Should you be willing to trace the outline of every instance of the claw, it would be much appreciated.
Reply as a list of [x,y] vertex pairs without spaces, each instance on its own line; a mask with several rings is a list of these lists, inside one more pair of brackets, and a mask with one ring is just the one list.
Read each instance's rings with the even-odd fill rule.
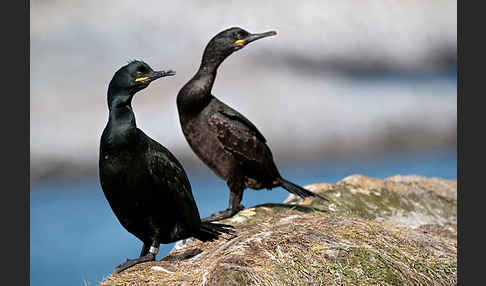
[[140,257],[136,259],[126,259],[128,260],[124,263],[119,265],[115,268],[114,273],[119,273],[137,264],[146,262],[153,261],[155,260],[155,256],[152,254],[150,253],[145,256]]
[[206,218],[204,218],[200,221],[209,222],[217,221],[232,217],[233,216],[239,212],[240,210],[244,209],[244,206],[240,205],[235,209],[231,209],[229,208],[223,211],[218,212]]

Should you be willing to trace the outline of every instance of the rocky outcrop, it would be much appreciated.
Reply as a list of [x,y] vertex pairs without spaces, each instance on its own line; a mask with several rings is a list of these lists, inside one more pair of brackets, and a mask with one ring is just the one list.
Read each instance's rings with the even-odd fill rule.
[[355,175],[345,178],[336,184],[313,184],[305,187],[327,197],[329,201],[314,199],[302,200],[291,195],[283,204],[265,204],[243,210],[236,216],[222,222],[234,225],[236,229],[236,237],[224,237],[210,244],[190,239],[178,244],[170,254],[160,261],[138,265],[122,273],[110,275],[101,285],[322,285],[455,285],[457,269],[457,216],[456,205],[457,188],[456,181],[416,176],[394,176],[384,180]]

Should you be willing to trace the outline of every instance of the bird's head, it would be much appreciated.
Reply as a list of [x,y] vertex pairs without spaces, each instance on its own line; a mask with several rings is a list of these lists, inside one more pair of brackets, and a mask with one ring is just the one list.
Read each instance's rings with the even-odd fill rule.
[[218,64],[222,62],[223,60],[234,52],[243,48],[247,45],[252,42],[269,36],[273,36],[277,34],[275,31],[268,31],[270,32],[252,34],[241,28],[237,27],[232,27],[221,32],[216,35],[210,40],[205,49],[203,57],[203,64],[217,63]]
[[113,92],[118,92],[127,93],[133,95],[137,92],[149,86],[150,83],[155,80],[167,76],[172,76],[176,74],[175,71],[170,70],[164,71],[155,71],[146,63],[139,60],[135,60],[130,62],[126,65],[120,68],[114,75],[109,85],[109,89]]

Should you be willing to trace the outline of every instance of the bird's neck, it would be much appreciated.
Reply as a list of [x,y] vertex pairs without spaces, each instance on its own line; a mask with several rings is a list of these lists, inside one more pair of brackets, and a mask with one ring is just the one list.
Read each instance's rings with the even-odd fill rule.
[[181,90],[178,95],[177,99],[177,103],[179,111],[196,112],[202,110],[210,102],[213,97],[211,93],[212,88],[216,77],[217,71],[219,64],[204,65],[204,61],[197,72],[193,77]]
[[203,70],[204,71],[212,72],[216,72],[219,67],[224,60],[225,60],[227,56],[222,54],[215,54],[208,51],[205,51],[202,58],[200,66],[199,71]]
[[135,116],[132,109],[131,104],[133,94],[122,92],[114,93],[109,91],[108,96],[109,118],[108,126],[109,125],[117,128],[110,128],[114,131],[119,131],[123,129],[127,129],[136,128]]
[[201,65],[195,76],[193,78],[194,82],[201,83],[202,83],[204,88],[211,93],[212,88],[217,74],[217,70],[219,66],[219,64],[217,65],[212,65],[208,66],[204,65]]

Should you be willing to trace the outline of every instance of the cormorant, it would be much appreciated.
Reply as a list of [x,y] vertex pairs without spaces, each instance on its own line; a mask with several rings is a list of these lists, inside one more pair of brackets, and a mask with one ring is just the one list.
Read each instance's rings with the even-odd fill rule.
[[271,151],[266,144],[266,140],[256,127],[246,117],[219,100],[210,93],[216,76],[218,67],[229,55],[256,40],[275,35],[275,31],[257,34],[252,34],[238,27],[233,27],[220,32],[211,39],[205,48],[199,70],[183,87],[179,92],[177,98],[177,106],[182,130],[191,148],[201,160],[221,178],[226,181],[230,191],[229,208],[202,220],[213,221],[231,217],[240,210],[244,208],[240,203],[245,188],[260,189],[270,189],[279,186],[301,197],[312,197],[317,195],[293,183],[282,178],[274,162]]
[[232,233],[231,226],[206,222],[202,222],[192,194],[190,183],[180,162],[164,147],[137,128],[131,102],[134,94],[145,88],[153,81],[162,77],[175,75],[175,71],[155,71],[143,61],[133,61],[117,70],[108,86],[109,119],[101,137],[99,159],[99,172],[102,189],[114,213],[123,227],[144,243],[139,258],[130,260],[120,265],[115,269],[116,274],[136,264],[155,260],[160,243],[169,243],[191,237],[204,241],[216,240],[221,233]]

